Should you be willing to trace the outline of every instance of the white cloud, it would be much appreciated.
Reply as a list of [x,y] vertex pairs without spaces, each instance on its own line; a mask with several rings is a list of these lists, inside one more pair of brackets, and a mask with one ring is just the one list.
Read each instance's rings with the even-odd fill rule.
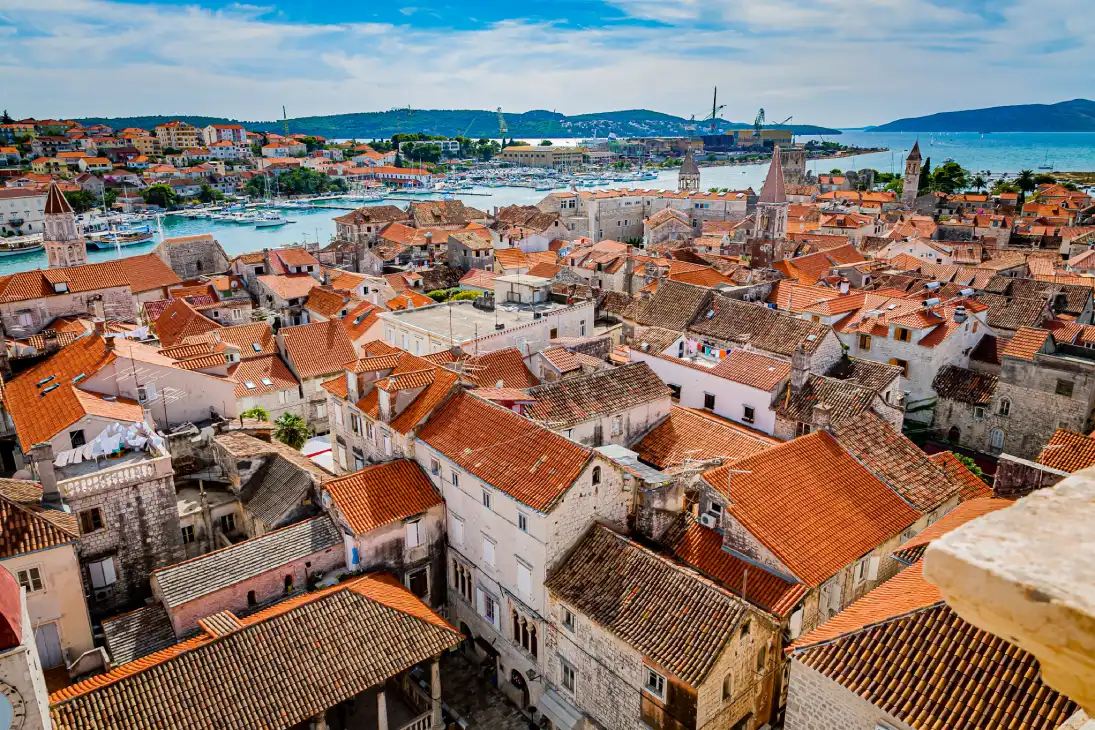
[[1090,0],[1060,0],[1051,6],[1031,0],[995,4],[996,20],[957,0],[945,4],[926,0],[769,0],[613,0],[627,14],[669,25],[655,27],[629,24],[577,29],[547,22],[503,21],[475,30],[424,30],[412,24],[358,23],[319,25],[285,22],[274,8],[240,4],[214,11],[191,5],[146,5],[98,0],[0,0],[0,75],[4,80],[4,102],[16,115],[73,116],[186,113],[272,119],[285,103],[293,116],[341,113],[410,105],[418,108],[555,109],[569,114],[641,106],[686,116],[709,105],[711,85],[718,84],[728,120],[749,121],[763,105],[774,119],[794,115],[796,122],[854,126],[949,109],[1023,102],[1051,102],[1091,93],[1088,73],[1095,54],[1084,42],[1053,55],[1042,53],[1058,39],[1091,37],[1095,22],[1082,6]]

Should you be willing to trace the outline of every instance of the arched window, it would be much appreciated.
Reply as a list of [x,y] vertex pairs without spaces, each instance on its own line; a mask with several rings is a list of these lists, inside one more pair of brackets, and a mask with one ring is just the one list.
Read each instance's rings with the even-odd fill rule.
[[592,485],[599,485],[601,482],[601,466],[595,466],[592,471]]
[[956,426],[952,426],[948,432],[948,440],[952,443],[958,444],[960,440],[960,429]]
[[722,700],[725,702],[730,700],[733,695],[733,684],[732,675],[728,673],[724,679],[722,687]]
[[1003,398],[998,402],[997,414],[1001,416],[1009,416],[1011,407],[1011,402],[1008,398]]
[[990,448],[995,451],[1002,451],[1005,443],[1005,434],[1003,430],[999,429],[993,429],[990,433]]

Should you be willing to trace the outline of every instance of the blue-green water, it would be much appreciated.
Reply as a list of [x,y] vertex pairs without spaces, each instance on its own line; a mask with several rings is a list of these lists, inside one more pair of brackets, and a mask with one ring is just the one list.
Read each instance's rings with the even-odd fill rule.
[[[1035,170],[1047,160],[1059,171],[1095,171],[1095,133],[1007,133],[993,134],[955,133],[943,135],[919,135],[921,151],[936,166],[951,157],[969,170],[1013,173],[1025,168]],[[335,231],[333,219],[343,211],[322,209],[318,210],[288,210],[285,215],[296,222],[277,228],[257,229],[253,226],[171,216],[165,217],[163,227],[166,237],[212,232],[230,256],[246,252],[317,240],[326,245]],[[846,132],[840,136],[824,138],[859,147],[885,147],[891,151],[831,160],[809,161],[811,171],[824,173],[834,168],[847,169],[873,168],[883,172],[903,170],[905,156],[918,136],[910,133]],[[722,187],[733,189],[760,188],[768,164],[701,168],[701,188]],[[516,204],[535,204],[547,194],[530,188],[484,188],[471,191],[477,195],[456,196],[469,205],[490,212],[495,207]],[[45,266],[44,253],[0,258],[0,275]],[[661,189],[676,189],[676,170],[661,172],[658,179],[636,183],[612,183],[604,187],[643,187]],[[90,251],[91,262],[118,259],[116,251]],[[146,253],[154,249],[154,243],[123,248],[122,256]],[[406,201],[391,201],[399,205],[406,205]]]

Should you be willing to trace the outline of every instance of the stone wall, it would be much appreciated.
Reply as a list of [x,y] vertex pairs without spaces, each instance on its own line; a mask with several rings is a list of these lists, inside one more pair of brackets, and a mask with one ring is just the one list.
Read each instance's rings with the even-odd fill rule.
[[[94,615],[116,612],[139,603],[150,594],[149,578],[154,570],[181,561],[184,555],[170,456],[158,460],[140,463],[135,467],[121,467],[116,471],[102,471],[82,480],[66,480],[59,484],[66,503],[74,514],[97,507],[102,512],[103,528],[80,536],[78,543],[78,552],[90,609]],[[117,582],[110,586],[93,589],[88,565],[105,558],[113,558]]]
[[1007,454],[1001,454],[993,484],[995,496],[1007,499],[1018,499],[1038,490],[1052,487],[1070,475],[1066,472],[1057,470]]
[[223,249],[216,240],[210,237],[188,237],[184,240],[173,242],[169,239],[166,243],[162,242],[152,251],[159,257],[182,279],[190,279],[205,274],[223,272],[228,269],[229,261]]
[[910,726],[898,720],[853,692],[800,662],[792,660],[785,726],[785,730],[877,730],[880,725],[898,730],[913,730]]

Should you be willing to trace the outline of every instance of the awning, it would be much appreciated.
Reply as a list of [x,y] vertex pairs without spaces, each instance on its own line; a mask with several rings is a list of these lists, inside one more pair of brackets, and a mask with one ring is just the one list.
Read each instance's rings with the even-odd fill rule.
[[583,722],[583,714],[566,699],[551,688],[547,688],[541,696],[537,707],[539,711],[550,719],[555,727],[573,730]]

